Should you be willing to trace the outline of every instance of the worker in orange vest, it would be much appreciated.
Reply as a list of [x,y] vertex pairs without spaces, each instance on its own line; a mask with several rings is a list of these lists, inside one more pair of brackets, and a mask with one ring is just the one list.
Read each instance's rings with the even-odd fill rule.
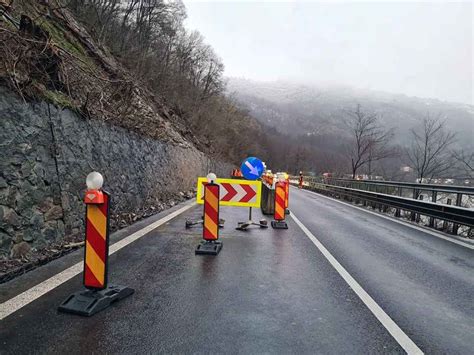
[[303,173],[304,172],[300,171],[299,178],[299,189],[302,189],[303,185]]

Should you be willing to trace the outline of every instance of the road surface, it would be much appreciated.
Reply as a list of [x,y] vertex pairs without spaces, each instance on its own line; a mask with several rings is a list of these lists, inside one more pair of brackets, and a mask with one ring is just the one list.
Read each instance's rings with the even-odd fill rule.
[[[203,207],[193,206],[151,231],[143,230],[147,225],[155,224],[184,207],[179,206],[112,235],[112,243],[127,241],[133,233],[144,234],[110,256],[109,281],[135,288],[136,293],[90,318],[58,313],[57,306],[70,294],[81,289],[81,274],[74,276],[41,296],[29,289],[37,284],[48,285],[59,278],[56,274],[81,261],[82,251],[76,252],[0,286],[0,314],[6,316],[0,322],[0,354],[46,353],[283,353],[333,354],[350,353],[394,353],[413,352],[470,354],[474,348],[474,312],[473,308],[474,270],[473,249],[369,213],[313,193],[292,188],[290,198],[291,215],[288,219],[289,230],[253,229],[246,232],[234,230],[238,220],[246,220],[248,209],[227,207],[221,209],[221,216],[227,220],[220,236],[225,246],[217,257],[193,255],[201,236],[201,228],[184,229],[185,218],[199,218]],[[25,291],[28,299],[24,307],[19,308],[16,296]],[[255,221],[262,217],[259,211],[254,210]]]

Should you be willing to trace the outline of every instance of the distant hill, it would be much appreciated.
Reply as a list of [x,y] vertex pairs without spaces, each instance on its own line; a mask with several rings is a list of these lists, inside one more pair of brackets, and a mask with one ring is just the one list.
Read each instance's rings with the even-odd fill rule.
[[364,110],[376,112],[381,115],[381,120],[386,127],[392,127],[396,128],[395,142],[403,146],[409,143],[410,137],[409,132],[411,128],[416,127],[426,114],[437,115],[446,118],[448,128],[458,132],[458,144],[463,147],[473,147],[474,127],[474,106],[458,103],[445,102],[435,99],[427,99],[402,95],[338,86],[322,87],[297,84],[285,81],[260,82],[237,78],[228,78],[227,90],[237,102],[248,110],[252,115],[265,124],[274,127],[280,132],[295,135],[320,136],[346,136],[342,120],[345,110],[354,108],[357,104],[361,104]]

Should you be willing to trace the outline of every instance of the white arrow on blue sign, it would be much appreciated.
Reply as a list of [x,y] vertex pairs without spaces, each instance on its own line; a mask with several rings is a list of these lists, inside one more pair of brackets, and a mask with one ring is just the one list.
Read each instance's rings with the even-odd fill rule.
[[255,180],[257,179],[263,174],[264,168],[263,164],[261,160],[255,157],[250,157],[246,159],[242,163],[241,167],[241,171],[244,177],[249,180]]

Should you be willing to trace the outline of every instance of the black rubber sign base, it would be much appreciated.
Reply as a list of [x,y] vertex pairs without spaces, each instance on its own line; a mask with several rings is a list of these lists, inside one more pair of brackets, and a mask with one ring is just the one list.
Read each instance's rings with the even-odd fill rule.
[[284,221],[271,221],[271,224],[274,229],[288,229],[288,225],[287,225],[286,221],[282,220]]
[[[197,221],[186,220],[185,223],[185,228],[188,229],[196,225],[203,225],[203,221],[202,219]],[[219,219],[219,228],[224,228],[225,219]]]
[[110,286],[105,289],[99,291],[93,290],[86,290],[74,293],[65,300],[57,309],[62,312],[75,314],[83,316],[91,316],[109,306],[114,302],[118,301],[134,293],[134,289],[123,286]]
[[247,230],[249,226],[258,226],[261,228],[268,228],[268,224],[267,220],[263,219],[258,222],[259,223],[255,222],[251,221],[251,220],[247,222],[238,222],[238,227],[237,225],[236,230],[246,231]]
[[195,251],[195,255],[218,255],[221,250],[223,245],[222,242],[218,241],[203,241],[196,247]]

